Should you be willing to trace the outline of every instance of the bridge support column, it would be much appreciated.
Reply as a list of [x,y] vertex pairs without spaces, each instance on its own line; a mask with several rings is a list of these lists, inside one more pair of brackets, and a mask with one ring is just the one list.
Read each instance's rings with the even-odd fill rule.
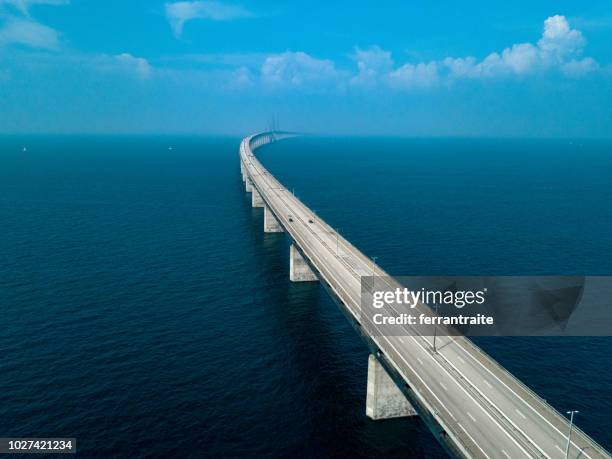
[[253,188],[250,178],[247,175],[245,178],[245,188],[246,192],[252,192]]
[[266,204],[264,207],[264,232],[269,233],[275,233],[284,231],[278,220]]
[[265,207],[265,206],[264,202],[259,193],[253,186],[252,189],[252,206],[253,208],[260,207]]
[[290,280],[293,282],[299,282],[318,281],[317,277],[301,254],[293,243],[290,248]]
[[366,407],[366,415],[370,418],[374,420],[413,416],[418,414],[403,394],[374,355],[370,354],[368,361],[368,373]]

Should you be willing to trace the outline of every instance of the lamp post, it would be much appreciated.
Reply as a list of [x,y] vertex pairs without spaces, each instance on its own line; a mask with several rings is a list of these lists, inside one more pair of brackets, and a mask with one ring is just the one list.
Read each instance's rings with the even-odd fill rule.
[[576,410],[572,410],[567,412],[570,416],[570,426],[568,435],[568,439],[566,448],[565,457],[567,459],[569,458],[569,452],[571,441],[571,435],[573,426],[573,422],[574,414],[576,414],[580,412]]
[[336,237],[337,247],[337,251],[336,255],[339,256],[339,234],[340,228],[336,228]]

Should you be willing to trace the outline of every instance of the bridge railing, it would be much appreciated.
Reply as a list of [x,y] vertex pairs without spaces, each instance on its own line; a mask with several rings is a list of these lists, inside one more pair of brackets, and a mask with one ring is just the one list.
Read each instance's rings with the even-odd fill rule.
[[[461,340],[466,346],[468,352],[473,351],[481,357],[480,362],[492,372],[497,371],[503,375],[509,384],[515,384],[544,408],[541,416],[546,416],[551,423],[556,421],[557,427],[564,427],[559,425],[559,419],[566,419],[563,415],[535,392],[503,367],[465,336]],[[261,146],[283,138],[296,136],[297,134],[289,132],[263,132],[245,139],[244,146],[249,153]],[[356,311],[350,306],[355,300],[344,292],[330,286],[334,292],[355,318],[359,320],[360,311]],[[594,449],[604,457],[609,457],[608,453],[589,436],[580,429],[575,427],[575,432]],[[348,248],[351,253],[359,255],[368,262],[372,261],[366,257],[347,240],[338,235],[344,247]],[[255,159],[262,173],[266,174],[280,186],[283,186]],[[379,266],[372,262],[373,272],[381,275],[388,276]],[[326,227],[335,232],[324,220],[319,219]],[[257,187],[263,196],[267,194]],[[547,412],[553,413],[553,417],[547,416]],[[302,206],[310,212],[310,210],[300,202]],[[326,245],[324,241],[320,240],[322,244]],[[330,273],[325,273],[332,277]],[[468,440],[468,444],[473,443]]]
[[[479,354],[483,359],[483,365],[490,364],[486,367],[492,372],[499,371],[510,382],[518,386],[536,402],[543,408],[541,415],[546,416],[549,422],[555,422],[560,418],[566,420],[566,417],[547,401],[524,383],[513,375],[508,370],[489,355],[485,353],[482,349],[472,342],[469,338],[463,337],[462,342],[473,351]],[[572,431],[583,437],[583,441],[590,443],[590,447],[594,449],[604,457],[611,457],[600,445],[581,429],[574,424]],[[568,426],[561,425],[557,422],[556,428]],[[547,416],[547,411],[557,416]],[[571,442],[575,443],[575,436]]]
[[[464,452],[467,457],[477,455],[480,449],[470,436],[462,432],[458,423],[440,418],[440,412],[444,406],[434,407],[436,399],[426,396],[428,390],[425,384],[419,381],[416,375],[408,376],[405,372],[410,369],[399,367],[394,361],[390,362],[409,384],[418,398],[419,403],[427,408],[432,416],[439,425],[443,426],[447,433],[456,443],[455,447]],[[328,285],[344,306],[347,312],[353,316],[357,323],[361,322],[359,309],[355,310],[353,304],[359,304],[358,300],[352,297],[349,293],[335,287],[334,284],[341,285],[341,283],[334,279],[334,275],[330,272],[326,272],[324,263],[317,263],[322,269],[321,273],[323,280],[329,279]],[[275,212],[278,219],[285,220],[285,215],[275,208],[273,201],[267,198],[268,191],[259,187],[260,177],[266,177],[262,180],[272,181],[276,184],[281,184],[254,158],[249,160],[251,167],[255,168],[258,177],[253,179],[253,184],[258,190],[265,201]],[[256,148],[270,142],[270,138],[265,133],[251,138],[245,145],[247,155],[251,153],[251,144]],[[391,356],[395,355],[396,362],[401,360],[396,351],[391,347],[379,342],[376,337],[368,337],[374,340],[379,349],[383,350],[386,355]],[[301,239],[298,233],[290,236],[298,242],[309,258],[316,262],[317,253],[309,253],[307,243]],[[315,235],[323,245],[327,245],[319,236]],[[286,227],[290,227],[285,221]]]

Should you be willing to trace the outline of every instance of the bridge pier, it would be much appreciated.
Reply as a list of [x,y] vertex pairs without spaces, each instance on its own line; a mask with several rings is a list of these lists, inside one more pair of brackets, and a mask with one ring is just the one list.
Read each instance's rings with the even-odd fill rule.
[[366,405],[366,415],[373,420],[387,419],[401,417],[415,416],[417,413],[410,403],[399,389],[383,367],[374,355],[370,354],[368,361],[368,375]]
[[252,207],[254,208],[261,207],[265,207],[265,204],[261,196],[257,190],[253,186],[252,189]]
[[253,186],[249,177],[247,176],[245,179],[245,188],[246,192],[252,192],[253,188]]
[[302,282],[317,281],[318,279],[316,275],[312,270],[297,248],[292,244],[290,248],[290,280],[293,282]]
[[264,207],[264,232],[271,233],[284,232],[284,230],[275,216],[266,204]]

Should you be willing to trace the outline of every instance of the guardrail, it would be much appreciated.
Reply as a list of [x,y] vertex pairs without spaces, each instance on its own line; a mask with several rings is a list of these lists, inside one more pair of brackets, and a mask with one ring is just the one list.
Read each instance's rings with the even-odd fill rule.
[[[345,306],[347,310],[359,324],[360,320],[360,303],[342,288],[342,284],[335,279],[332,273],[325,269],[325,265],[314,251],[309,250],[308,246],[298,233],[290,231],[291,225],[268,196],[268,191],[258,185],[258,180],[253,177],[252,182],[268,206],[272,209],[287,231],[327,280],[328,285]],[[480,357],[473,356],[487,371],[500,373],[508,384],[514,384],[540,405],[541,409],[537,412],[559,432],[559,420],[566,420],[563,416],[545,400],[514,376],[466,337],[460,337],[461,343],[468,354],[474,353]],[[288,209],[292,205],[283,198],[279,190],[286,190],[280,182],[262,166],[252,152],[259,147],[273,141],[298,135],[290,132],[264,132],[245,138],[241,144],[241,151],[253,160],[249,159],[250,164],[266,182],[274,182],[273,186],[267,185]],[[534,456],[542,456],[543,452],[502,412],[498,409],[471,384],[468,379],[462,385],[479,398],[484,397],[490,412],[517,435]],[[317,217],[319,223],[336,236],[338,245],[341,241],[344,251],[358,258],[367,265],[372,267],[372,275],[389,276],[380,267],[366,257],[348,241],[340,235],[323,220]],[[580,429],[575,428],[575,436],[572,442],[577,447],[576,440],[581,437],[580,443],[585,443],[603,457],[610,457],[604,449]],[[337,256],[340,262],[357,277],[362,277],[344,258]],[[456,370],[445,365],[449,373],[455,374],[455,380],[462,381],[466,379]],[[314,237],[333,254],[333,249],[313,230]],[[304,213],[316,215],[298,199],[293,197]],[[466,447],[475,442],[469,436],[469,442],[462,441]],[[394,365],[399,373],[408,380],[401,369]],[[423,399],[424,404],[432,406],[418,393]],[[389,347],[379,343],[380,348]],[[295,216],[304,223],[300,216]],[[450,423],[439,420],[443,424]],[[431,414],[435,415],[436,409]],[[411,384],[414,385],[413,377]]]

